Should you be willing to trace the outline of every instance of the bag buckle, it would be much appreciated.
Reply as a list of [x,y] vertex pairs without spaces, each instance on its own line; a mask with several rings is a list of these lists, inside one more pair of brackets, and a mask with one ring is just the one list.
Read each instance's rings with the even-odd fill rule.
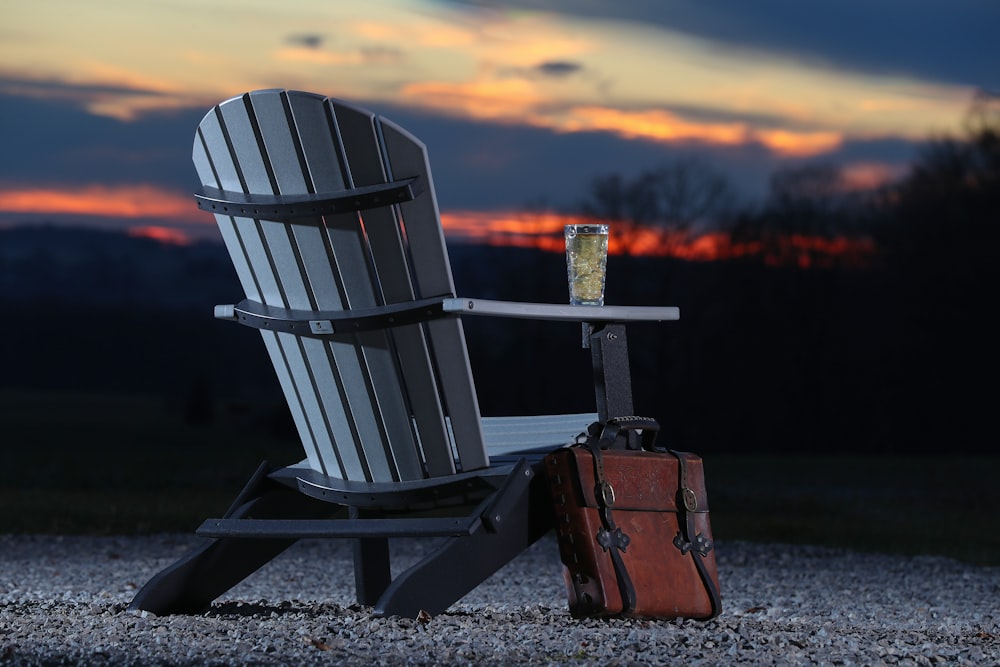
[[602,480],[595,486],[595,495],[608,508],[613,507],[616,499],[613,486],[609,482]]
[[684,508],[689,512],[696,512],[698,508],[698,501],[696,493],[689,487],[682,487],[679,491]]

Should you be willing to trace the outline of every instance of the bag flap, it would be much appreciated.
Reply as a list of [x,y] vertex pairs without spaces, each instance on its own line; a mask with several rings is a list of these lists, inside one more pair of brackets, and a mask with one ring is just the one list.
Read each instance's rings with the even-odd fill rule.
[[[629,510],[677,512],[679,476],[679,461],[673,454],[654,452],[626,450],[603,450],[602,455],[605,478],[614,491],[614,510]],[[584,447],[568,447],[555,453],[570,457],[572,472],[579,485],[576,489],[581,506],[595,508],[599,507],[595,494],[595,480],[592,454]],[[687,471],[687,485],[693,491],[697,504],[696,512],[708,512],[708,505],[701,458],[691,453],[677,452],[686,459]]]

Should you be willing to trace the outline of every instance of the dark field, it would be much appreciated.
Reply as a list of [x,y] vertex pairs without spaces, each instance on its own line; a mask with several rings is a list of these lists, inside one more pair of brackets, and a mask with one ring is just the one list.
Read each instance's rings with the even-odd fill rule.
[[[193,531],[204,518],[221,515],[262,460],[284,465],[300,460],[299,444],[270,428],[260,412],[227,410],[201,425],[180,406],[167,405],[158,397],[0,392],[0,436],[3,465],[0,469],[0,533],[135,534]],[[1000,565],[1000,456],[953,456],[944,451],[934,455],[833,455],[721,454],[704,456],[716,539],[819,544],[878,552],[944,555],[983,565]]]

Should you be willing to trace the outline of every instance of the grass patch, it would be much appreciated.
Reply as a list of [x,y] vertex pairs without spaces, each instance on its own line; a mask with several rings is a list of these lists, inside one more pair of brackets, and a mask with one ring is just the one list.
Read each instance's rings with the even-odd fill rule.
[[236,415],[226,408],[210,423],[192,423],[182,411],[159,397],[80,394],[58,394],[0,391],[0,430],[4,435],[3,453],[5,465],[0,468],[0,533],[127,534],[194,530],[204,518],[223,514],[263,459],[280,465],[296,462],[302,458],[299,444],[269,432],[270,406],[242,406]]
[[[298,461],[302,455],[298,443],[268,427],[272,406],[216,407],[211,423],[192,423],[183,411],[156,397],[41,393],[0,391],[0,427],[4,464],[0,469],[0,533],[131,534],[194,530],[205,518],[222,515],[262,460],[284,465]],[[942,555],[986,565],[1000,565],[1000,488],[996,483],[1000,456],[761,456],[710,455],[705,462],[713,529],[716,539],[817,544],[878,552]]]
[[1000,565],[1000,487],[995,483],[1000,469],[999,456],[781,456],[764,455],[758,456],[712,456],[705,461],[714,535],[718,538],[817,544],[877,552],[942,555],[986,565]]

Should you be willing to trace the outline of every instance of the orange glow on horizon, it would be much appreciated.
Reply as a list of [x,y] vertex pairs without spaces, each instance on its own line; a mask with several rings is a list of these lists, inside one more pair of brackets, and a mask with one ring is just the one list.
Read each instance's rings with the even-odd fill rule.
[[[764,263],[776,266],[824,267],[838,264],[859,267],[868,265],[876,252],[873,241],[865,237],[810,237],[799,235],[772,235],[758,240],[734,242],[728,234],[720,231],[692,234],[687,231],[635,225],[622,221],[612,223],[609,254],[651,257],[670,257],[691,261],[714,261],[759,256]],[[66,189],[48,188],[0,191],[0,213],[25,213],[49,215],[77,215],[123,220],[128,234],[180,245],[191,243],[193,236],[180,229],[162,224],[135,224],[141,220],[163,220],[177,223],[214,226],[213,216],[198,210],[192,198],[149,185],[109,186],[92,185]],[[566,224],[593,223],[595,219],[555,212],[483,211],[443,211],[440,217],[448,242],[538,249],[561,254],[566,249],[562,230]]]
[[[849,238],[844,236],[829,238],[798,235],[772,235],[758,240],[734,242],[727,233],[719,231],[693,235],[685,231],[648,227],[636,227],[626,222],[612,223],[612,232],[609,242],[609,254],[651,257],[670,257],[691,261],[716,261],[757,257],[770,266],[829,267],[840,265],[861,268],[869,265],[876,253],[874,242],[868,237]],[[454,242],[528,248],[559,253],[565,252],[563,225],[598,221],[583,217],[547,212],[540,213],[459,211],[442,213],[442,222],[447,239]]]
[[191,237],[182,231],[176,229],[159,226],[143,226],[139,227],[130,228],[127,233],[131,237],[152,239],[164,244],[184,246],[192,243]]
[[29,188],[0,191],[0,213],[63,214],[113,218],[163,218],[191,224],[209,224],[212,219],[198,210],[192,197],[183,195],[153,186],[140,184],[115,186],[91,185],[67,188]]

